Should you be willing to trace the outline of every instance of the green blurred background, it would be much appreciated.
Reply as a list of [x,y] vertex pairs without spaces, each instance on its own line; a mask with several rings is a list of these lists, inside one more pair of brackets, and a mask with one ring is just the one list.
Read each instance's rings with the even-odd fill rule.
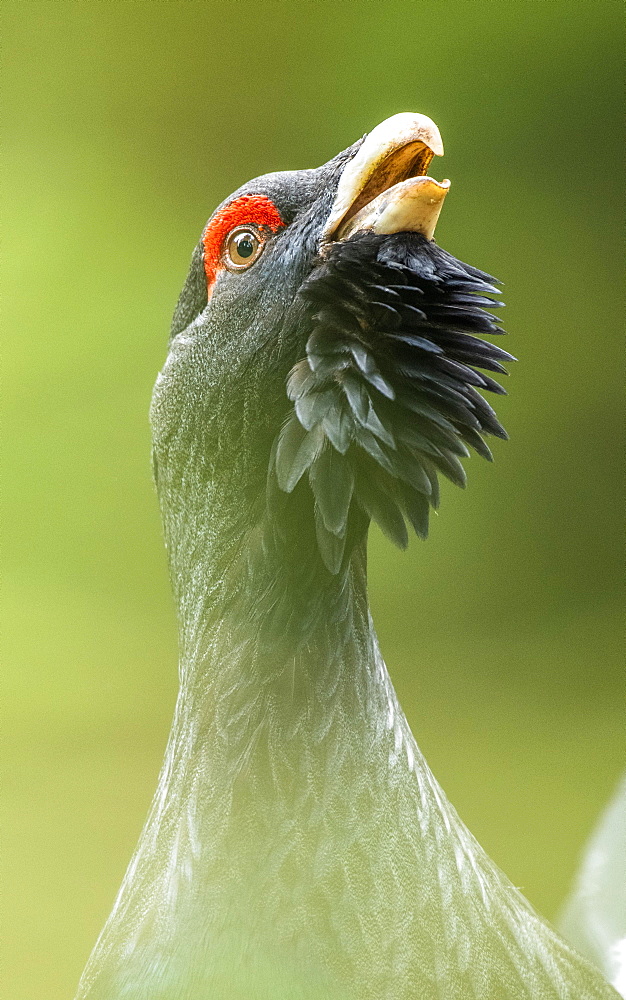
[[5,604],[5,997],[68,1000],[117,890],[155,786],[176,693],[176,637],[156,500],[151,482],[147,412],[152,383],[164,358],[169,320],[198,234],[215,204],[248,178],[269,170],[318,165],[392,113],[415,109],[436,119],[448,151],[433,173],[454,182],[437,233],[446,249],[504,279],[509,348],[520,357],[499,410],[513,440],[495,445],[495,467],[472,458],[468,491],[447,490],[429,541],[402,555],[372,538],[371,595],[384,653],[415,733],[438,779],[484,847],[544,914],[554,917],[572,876],[579,851],[621,768],[618,590],[619,377],[616,362],[620,324],[619,128],[621,4],[617,2],[483,2],[420,0],[379,2],[37,2],[4,4],[5,178],[4,318]]

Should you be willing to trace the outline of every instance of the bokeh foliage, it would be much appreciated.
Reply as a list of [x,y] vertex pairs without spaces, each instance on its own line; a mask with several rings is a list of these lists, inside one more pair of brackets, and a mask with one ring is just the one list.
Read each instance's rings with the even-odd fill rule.
[[329,3],[101,0],[7,0],[4,17],[5,131],[4,374],[6,758],[6,996],[68,998],[112,901],[154,789],[175,695],[175,629],[149,461],[148,400],[165,348],[169,320],[197,235],[215,204],[255,173],[320,164],[391,113],[416,109],[436,119],[448,151],[432,172],[454,182],[436,236],[445,249],[505,280],[507,347],[520,357],[499,410],[513,440],[495,446],[496,466],[471,459],[468,491],[447,490],[430,540],[398,555],[376,535],[371,544],[371,591],[384,654],[421,747],[454,804],[488,851],[545,914],[554,916],[574,869],[579,848],[620,771],[618,587],[619,333],[621,323],[619,218],[620,3],[616,2],[417,0]]

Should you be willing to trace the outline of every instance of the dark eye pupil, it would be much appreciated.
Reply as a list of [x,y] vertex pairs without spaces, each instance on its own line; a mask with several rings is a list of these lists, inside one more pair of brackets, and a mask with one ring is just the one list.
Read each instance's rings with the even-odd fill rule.
[[251,236],[246,234],[238,239],[236,245],[239,256],[245,259],[249,257],[253,254],[255,248]]

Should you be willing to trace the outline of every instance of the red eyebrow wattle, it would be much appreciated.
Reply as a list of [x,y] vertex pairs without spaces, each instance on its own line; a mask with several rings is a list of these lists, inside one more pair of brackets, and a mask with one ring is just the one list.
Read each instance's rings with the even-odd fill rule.
[[204,265],[209,293],[216,279],[217,272],[220,267],[224,241],[229,232],[237,226],[253,226],[269,228],[273,232],[284,226],[284,222],[273,202],[264,195],[243,195],[228,204],[215,215],[207,226],[203,235]]

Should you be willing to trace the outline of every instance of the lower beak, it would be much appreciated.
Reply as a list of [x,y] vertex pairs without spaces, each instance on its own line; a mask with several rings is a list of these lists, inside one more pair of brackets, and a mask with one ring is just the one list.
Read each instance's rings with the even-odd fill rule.
[[322,233],[322,244],[346,240],[356,232],[365,231],[388,234],[404,231],[418,232],[431,240],[444,200],[450,186],[450,181],[437,182],[425,174],[434,155],[443,155],[443,146],[437,126],[426,116],[404,112],[385,120],[367,135],[356,153],[343,170],[329,217]]

